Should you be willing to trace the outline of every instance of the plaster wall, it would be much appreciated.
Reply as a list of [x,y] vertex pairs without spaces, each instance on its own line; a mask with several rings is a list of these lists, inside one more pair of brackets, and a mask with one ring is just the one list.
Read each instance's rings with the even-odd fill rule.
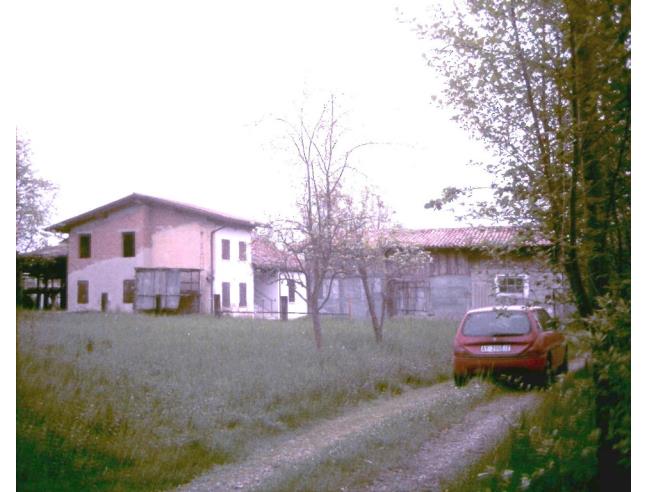
[[[109,298],[109,310],[131,312],[134,305],[123,303],[123,280],[135,278],[135,267],[200,269],[200,312],[212,313],[212,295],[221,291],[212,292],[212,286],[220,286],[222,281],[229,281],[232,286],[232,300],[238,311],[253,311],[253,279],[250,258],[250,230],[227,227],[196,215],[166,207],[151,207],[147,205],[134,205],[73,228],[70,232],[70,239],[68,267],[68,310],[73,311],[101,309],[101,293],[107,293]],[[122,257],[122,232],[135,232],[135,257]],[[232,241],[232,260],[219,262],[219,237],[226,236]],[[91,234],[91,258],[79,258],[79,234]],[[88,281],[88,304],[77,304],[77,283],[80,279]],[[239,282],[247,283],[248,308],[239,308]],[[247,261],[238,261],[238,240],[246,241]],[[212,231],[219,231],[214,233],[214,256],[212,256]],[[217,275],[212,279],[212,261]]]
[[[215,232],[213,244],[214,252],[213,258],[214,262],[213,295],[220,295],[222,304],[223,282],[228,282],[230,286],[230,304],[229,308],[222,306],[223,311],[229,311],[233,314],[252,315],[254,311],[254,278],[251,257],[251,231],[232,227],[225,227]],[[247,306],[242,306],[239,291],[239,284],[245,284]],[[223,259],[223,239],[229,240],[230,248],[229,259]],[[239,259],[239,242],[243,242],[245,246],[245,260]]]
[[[295,298],[294,302],[288,302],[288,319],[296,319],[307,315],[308,308],[306,300],[306,288],[298,283],[300,282],[304,283],[304,274],[294,273],[290,275],[296,280],[295,285]],[[281,279],[279,282],[279,297],[284,296],[289,297],[288,279]],[[279,298],[277,301],[277,305],[279,305]]]
[[[114,311],[132,312],[133,304],[123,302],[123,280],[135,278],[135,268],[148,266],[151,256],[150,239],[148,235],[149,207],[141,205],[119,210],[105,217],[82,224],[71,230],[69,236],[68,275],[68,311],[101,310],[101,293],[108,294],[108,309]],[[135,257],[123,257],[122,244],[122,232],[135,232]],[[80,258],[80,234],[91,234],[90,258]],[[78,304],[78,280],[88,281],[88,304]]]

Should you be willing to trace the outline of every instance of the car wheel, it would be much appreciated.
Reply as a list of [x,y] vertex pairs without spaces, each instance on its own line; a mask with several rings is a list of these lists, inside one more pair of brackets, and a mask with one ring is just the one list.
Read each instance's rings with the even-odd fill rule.
[[552,365],[552,354],[548,352],[547,356],[545,366],[543,373],[541,377],[541,386],[547,387],[551,385],[554,380],[554,371]]
[[454,382],[456,387],[463,387],[467,383],[467,379],[468,379],[466,375],[454,373]]
[[569,361],[568,356],[568,349],[566,346],[565,349],[563,361],[558,369],[558,372],[562,374],[568,372],[568,365]]

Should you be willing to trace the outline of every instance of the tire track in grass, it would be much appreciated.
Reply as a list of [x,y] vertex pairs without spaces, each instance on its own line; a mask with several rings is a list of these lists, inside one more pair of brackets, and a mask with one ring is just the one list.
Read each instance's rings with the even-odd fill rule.
[[321,422],[285,437],[280,437],[259,448],[245,462],[217,466],[204,475],[176,490],[184,492],[246,490],[263,489],[264,483],[301,465],[318,459],[346,441],[365,435],[390,422],[434,411],[435,407],[440,409],[451,399],[458,403],[465,401],[465,407],[469,408],[487,396],[488,392],[486,385],[474,385],[458,390],[450,381],[425,388],[409,390],[397,397],[369,402],[346,412],[339,417]]
[[[218,466],[189,483],[177,488],[179,492],[248,490],[263,490],[265,483],[306,463],[316,461],[343,442],[365,435],[387,423],[410,416],[438,411],[442,402],[465,400],[467,410],[475,402],[487,397],[486,385],[471,385],[457,390],[450,381],[425,388],[411,390],[397,397],[370,402],[348,411],[339,417],[321,422],[285,437],[279,437],[260,447],[243,462]],[[505,394],[468,411],[460,423],[452,425],[433,439],[426,442],[407,464],[387,470],[371,485],[363,490],[380,492],[393,491],[438,490],[442,481],[447,481],[478,460],[481,455],[500,442],[521,413],[536,406],[542,397],[541,393],[535,391]],[[584,361],[580,360],[569,365],[573,372],[583,367]]]
[[[425,443],[416,455],[403,466],[387,470],[370,485],[362,490],[366,492],[405,492],[442,490],[442,484],[450,481],[459,476],[464,470],[478,462],[482,455],[494,448],[506,437],[512,426],[520,417],[523,412],[530,411],[538,405],[544,396],[541,392],[534,391],[522,393],[503,395],[470,411],[461,423],[453,425],[436,438]],[[584,358],[570,362],[570,371],[574,372],[583,368],[585,364]]]

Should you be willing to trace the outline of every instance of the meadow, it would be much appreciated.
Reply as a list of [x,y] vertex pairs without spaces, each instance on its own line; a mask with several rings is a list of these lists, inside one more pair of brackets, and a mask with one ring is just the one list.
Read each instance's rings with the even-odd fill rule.
[[369,322],[326,318],[323,327],[325,348],[316,352],[308,319],[287,322],[195,316],[181,317],[155,317],[122,314],[18,312],[17,319],[17,478],[18,490],[159,490],[179,485],[216,464],[240,461],[264,440],[332,416],[361,401],[399,393],[408,387],[432,384],[451,377],[451,345],[456,323],[432,319],[399,319],[386,322],[384,343],[376,345]]

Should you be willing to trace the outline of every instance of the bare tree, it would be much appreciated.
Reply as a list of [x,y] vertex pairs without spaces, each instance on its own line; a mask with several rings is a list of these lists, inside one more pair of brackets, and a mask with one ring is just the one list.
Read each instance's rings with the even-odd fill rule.
[[[418,273],[421,269],[425,269],[433,259],[428,253],[415,246],[404,244],[399,237],[400,228],[392,222],[392,213],[377,194],[366,188],[350,209],[350,225],[345,252],[345,257],[348,271],[358,276],[362,284],[376,342],[381,343],[383,339],[383,327],[388,305],[393,301],[393,284],[404,276]],[[374,279],[380,282],[379,290],[372,287]],[[380,292],[376,297],[376,290]],[[379,299],[380,306],[376,305]]]
[[352,169],[350,159],[354,152],[369,143],[358,144],[342,150],[340,140],[342,133],[336,110],[336,97],[332,96],[313,121],[307,121],[303,108],[298,121],[279,120],[288,128],[287,137],[303,173],[302,181],[303,187],[297,201],[297,217],[278,220],[272,224],[273,238],[280,248],[285,258],[281,275],[304,287],[309,313],[312,319],[316,348],[322,349],[321,310],[328,300],[334,280],[344,272],[346,248],[353,223],[351,219],[351,201],[344,188],[346,178]]

